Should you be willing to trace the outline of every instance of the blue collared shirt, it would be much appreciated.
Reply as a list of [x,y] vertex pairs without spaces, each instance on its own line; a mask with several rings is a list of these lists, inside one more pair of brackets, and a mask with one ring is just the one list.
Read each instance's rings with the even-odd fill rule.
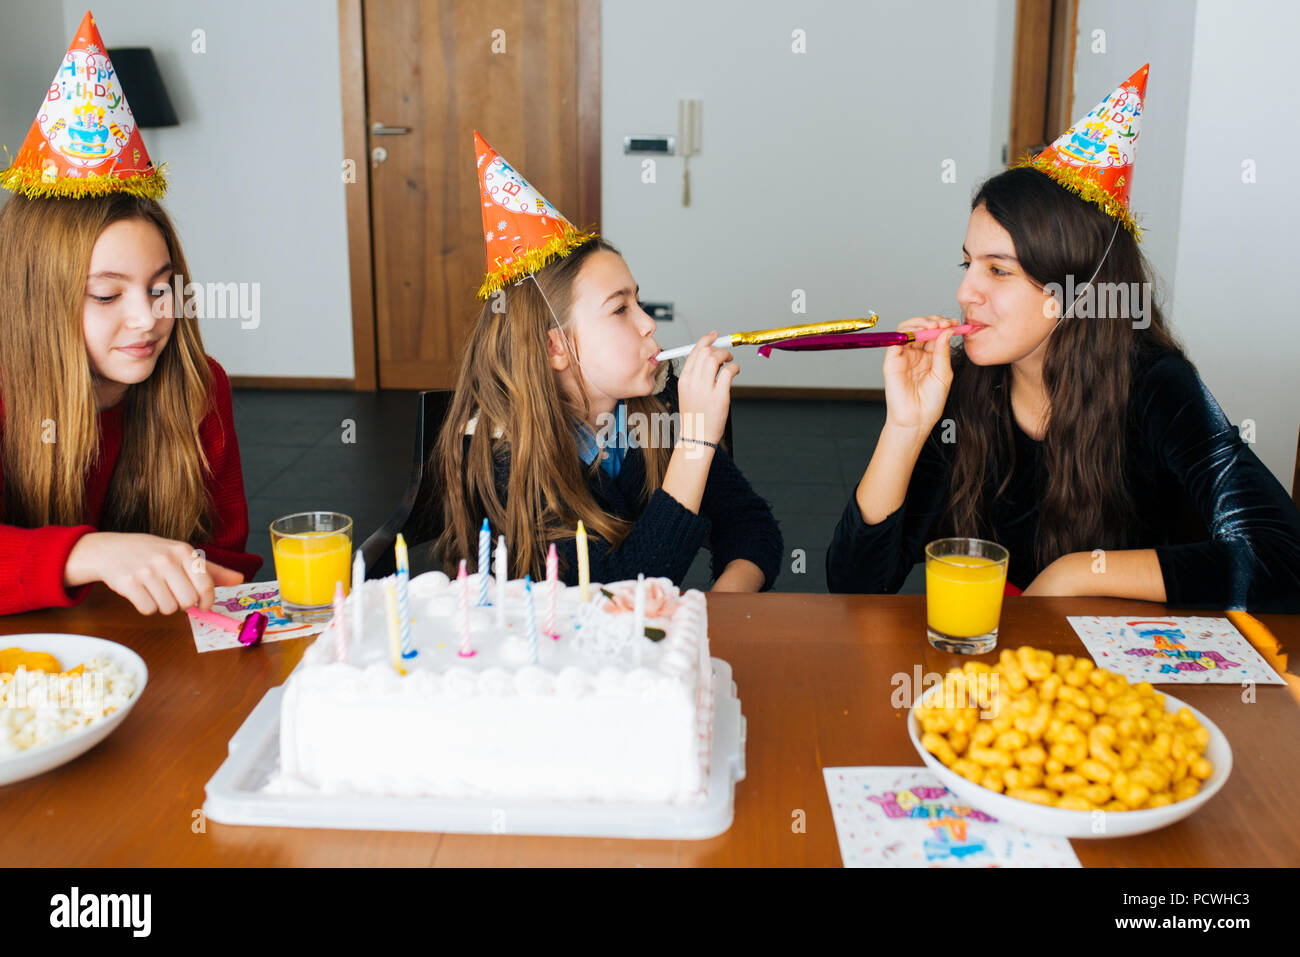
[[601,458],[600,467],[611,477],[616,477],[621,470],[628,445],[625,402],[621,400],[616,405],[613,435],[607,427],[595,432],[584,423],[578,423],[575,427],[575,436],[579,454],[585,464],[591,464],[599,454]]

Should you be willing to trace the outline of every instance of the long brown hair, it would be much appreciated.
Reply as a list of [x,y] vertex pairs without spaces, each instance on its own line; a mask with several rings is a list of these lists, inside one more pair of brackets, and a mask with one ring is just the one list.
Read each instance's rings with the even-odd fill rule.
[[[573,536],[578,519],[594,534],[617,546],[629,534],[630,523],[599,508],[586,481],[599,467],[599,459],[585,466],[580,459],[574,433],[574,421],[585,421],[591,408],[579,365],[574,367],[581,402],[566,401],[549,361],[548,332],[558,320],[566,329],[566,337],[580,363],[582,346],[569,321],[575,281],[586,259],[600,251],[619,253],[610,243],[596,237],[536,273],[535,279],[508,286],[482,308],[463,357],[456,392],[429,466],[437,472],[436,491],[442,502],[443,530],[436,546],[443,568],[451,574],[462,556],[474,563],[481,520],[486,516],[495,534],[504,534],[509,545],[511,576],[541,576],[547,543]],[[644,447],[646,479],[644,501],[661,485],[670,449],[651,442]],[[626,399],[629,416],[665,414],[663,402],[653,396]],[[510,462],[506,500],[499,498],[493,468],[508,454]],[[477,419],[467,450],[463,439],[470,420]]]
[[[1187,358],[1167,326],[1153,293],[1147,301],[1148,314],[1135,324],[1132,314],[1106,318],[1072,316],[1061,319],[1046,346],[1041,375],[1051,409],[1043,444],[1046,490],[1038,517],[1035,557],[1041,568],[1066,553],[1131,545],[1136,513],[1125,472],[1130,386],[1139,357],[1162,349]],[[1099,209],[1075,197],[1038,170],[1017,167],[990,178],[977,190],[971,209],[981,206],[1011,235],[1020,265],[1032,280],[1043,286],[1053,283],[1068,291],[1067,277],[1074,277],[1075,293],[1102,263],[1093,280],[1099,290],[1110,284],[1149,283],[1154,290],[1154,276],[1134,237]],[[952,535],[990,537],[993,527],[987,511],[1008,486],[1015,460],[1009,366],[979,366],[970,361],[960,345],[954,346],[951,400],[957,437],[947,509]],[[1061,316],[1067,313],[1072,302],[1064,301]]]
[[[4,478],[3,521],[26,527],[85,522],[87,472],[99,456],[98,411],[83,329],[85,289],[93,247],[107,226],[122,220],[140,220],[154,224],[164,237],[174,275],[189,276],[177,234],[164,210],[153,200],[122,194],[76,200],[11,198],[0,210],[0,394],[4,417],[0,447]],[[102,508],[99,527],[104,530],[143,532],[186,542],[208,535],[212,514],[204,479],[208,466],[197,431],[208,411],[211,376],[195,318],[187,318],[183,294],[174,300],[174,329],[149,378],[129,387],[123,400],[122,446]]]

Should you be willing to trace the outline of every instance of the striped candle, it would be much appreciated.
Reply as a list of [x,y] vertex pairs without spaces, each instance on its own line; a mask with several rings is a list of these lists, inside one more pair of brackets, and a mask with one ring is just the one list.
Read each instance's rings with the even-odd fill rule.
[[364,555],[358,550],[353,565],[353,573],[350,599],[352,604],[352,628],[351,633],[354,639],[360,641],[364,634],[363,619],[364,610],[363,605],[363,596],[365,576],[365,564]]
[[586,602],[589,598],[590,577],[587,542],[587,535],[583,523],[580,519],[577,526],[576,539],[577,555],[579,578],[579,601]]
[[525,579],[526,605],[525,614],[526,635],[530,660],[531,665],[538,665],[538,637],[533,596],[531,585],[531,576],[526,574]]
[[469,586],[466,560],[461,558],[457,578],[459,586],[459,615],[460,647],[458,653],[459,657],[472,657],[475,653],[471,645],[470,630],[470,619]]
[[548,599],[546,625],[546,632],[552,640],[559,640],[559,635],[557,629],[557,599],[559,587],[558,576],[558,560],[556,547],[553,542],[549,547],[546,564],[546,570],[548,589]]
[[488,583],[490,576],[490,560],[491,538],[490,528],[488,520],[484,518],[479,534],[478,563],[478,579],[479,591],[477,605],[484,606],[489,605],[488,592]]
[[390,659],[393,666],[399,675],[406,675],[402,661],[400,639],[400,630],[396,592],[393,581],[388,580],[385,589],[388,634],[390,649]]
[[409,554],[402,534],[398,533],[395,546],[397,574],[397,595],[402,657],[409,660],[418,654],[412,646],[410,605],[409,604]]
[[496,626],[503,632],[506,627],[506,593],[508,573],[507,568],[507,550],[503,534],[498,539],[498,544],[496,550]]
[[347,663],[347,631],[346,624],[344,587],[342,581],[337,581],[333,601],[333,620],[336,631],[336,637],[337,659],[342,662]]

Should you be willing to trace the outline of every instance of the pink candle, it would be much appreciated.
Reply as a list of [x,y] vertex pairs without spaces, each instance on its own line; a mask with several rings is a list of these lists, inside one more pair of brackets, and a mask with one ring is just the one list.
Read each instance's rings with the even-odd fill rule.
[[476,653],[471,646],[470,633],[469,604],[469,592],[467,566],[466,560],[461,559],[458,570],[459,602],[460,647],[458,655],[462,657],[471,657]]
[[546,633],[554,640],[558,640],[559,636],[556,627],[558,584],[558,561],[555,544],[553,542],[549,548],[547,557],[546,568],[548,587],[548,601],[546,625]]

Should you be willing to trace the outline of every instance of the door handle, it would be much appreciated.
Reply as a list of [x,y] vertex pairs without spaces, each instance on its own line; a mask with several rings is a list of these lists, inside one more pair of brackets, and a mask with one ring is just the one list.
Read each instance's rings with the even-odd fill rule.
[[405,127],[387,126],[380,122],[375,122],[371,129],[372,135],[378,136],[383,135],[404,135],[410,132],[409,128]]

